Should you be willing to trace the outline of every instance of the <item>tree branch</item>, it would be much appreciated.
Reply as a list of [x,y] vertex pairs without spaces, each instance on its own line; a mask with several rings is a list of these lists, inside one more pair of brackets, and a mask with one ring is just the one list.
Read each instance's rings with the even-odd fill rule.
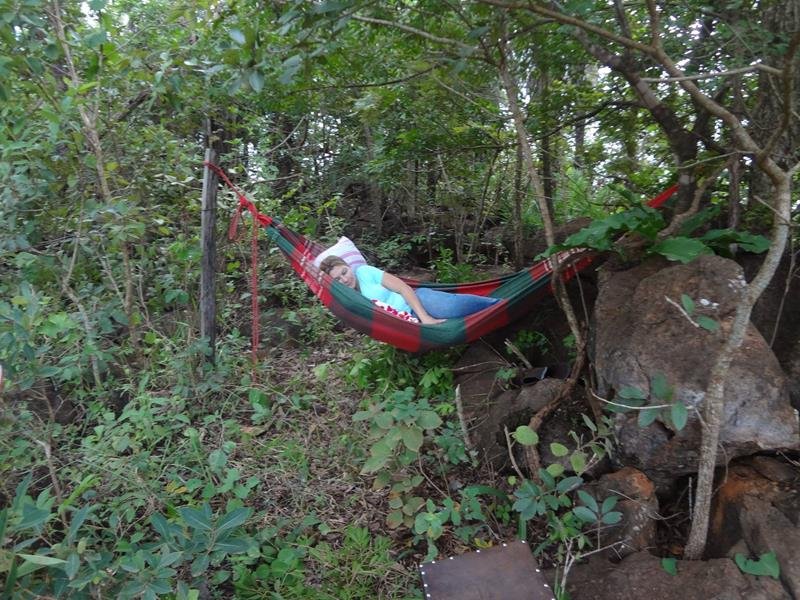
[[456,46],[462,49],[472,52],[478,48],[467,45],[460,41],[449,38],[441,37],[413,27],[392,21],[370,17],[357,15],[353,15],[352,18],[359,21],[396,28],[429,40],[439,43]]
[[725,77],[744,73],[762,71],[772,74],[782,74],[782,71],[773,67],[758,62],[757,64],[719,72],[694,75],[685,75],[677,77],[657,78],[649,78],[645,77],[641,79],[643,82],[662,84],[679,82],[684,81],[695,81],[720,77]]

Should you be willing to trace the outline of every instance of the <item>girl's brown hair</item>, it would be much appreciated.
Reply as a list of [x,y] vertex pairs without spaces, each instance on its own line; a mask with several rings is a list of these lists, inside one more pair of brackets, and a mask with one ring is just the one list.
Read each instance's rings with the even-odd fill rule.
[[337,256],[333,255],[330,255],[323,259],[319,266],[320,271],[330,275],[331,270],[337,266],[348,266],[344,260]]

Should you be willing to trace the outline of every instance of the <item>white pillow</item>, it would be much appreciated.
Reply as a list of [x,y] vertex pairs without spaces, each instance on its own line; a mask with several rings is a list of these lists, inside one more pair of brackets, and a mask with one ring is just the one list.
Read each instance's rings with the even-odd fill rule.
[[367,264],[365,258],[350,239],[343,236],[332,246],[321,252],[318,256],[314,258],[313,264],[318,268],[323,260],[327,257],[331,255],[337,256],[343,260],[354,271],[360,267]]

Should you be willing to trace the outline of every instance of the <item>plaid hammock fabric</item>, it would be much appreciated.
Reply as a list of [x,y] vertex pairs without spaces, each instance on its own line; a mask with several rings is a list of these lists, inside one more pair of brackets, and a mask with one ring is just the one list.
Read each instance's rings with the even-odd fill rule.
[[[563,251],[519,272],[483,281],[455,284],[427,283],[404,279],[412,288],[426,287],[453,293],[467,293],[501,298],[500,302],[478,312],[459,319],[449,319],[437,325],[418,324],[400,319],[377,307],[357,291],[334,280],[314,266],[314,258],[324,250],[324,246],[286,227],[277,220],[260,213],[255,206],[231,184],[221,169],[213,168],[239,196],[239,208],[231,227],[238,223],[238,214],[245,209],[249,211],[256,223],[262,226],[291,264],[294,270],[329,310],[347,325],[378,340],[410,352],[419,352],[471,342],[514,321],[528,312],[539,299],[551,291],[551,278],[556,258],[562,266],[561,276],[566,282],[592,262],[593,256],[589,251],[578,249]],[[649,202],[648,206],[659,207],[678,189],[674,185]]]

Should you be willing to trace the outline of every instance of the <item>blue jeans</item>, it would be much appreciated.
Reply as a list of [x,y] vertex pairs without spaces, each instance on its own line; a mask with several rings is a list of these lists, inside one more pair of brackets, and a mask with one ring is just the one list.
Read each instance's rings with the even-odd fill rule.
[[496,303],[500,299],[470,294],[462,294],[445,292],[428,288],[419,288],[414,291],[427,312],[434,318],[446,319],[463,317],[479,311]]

